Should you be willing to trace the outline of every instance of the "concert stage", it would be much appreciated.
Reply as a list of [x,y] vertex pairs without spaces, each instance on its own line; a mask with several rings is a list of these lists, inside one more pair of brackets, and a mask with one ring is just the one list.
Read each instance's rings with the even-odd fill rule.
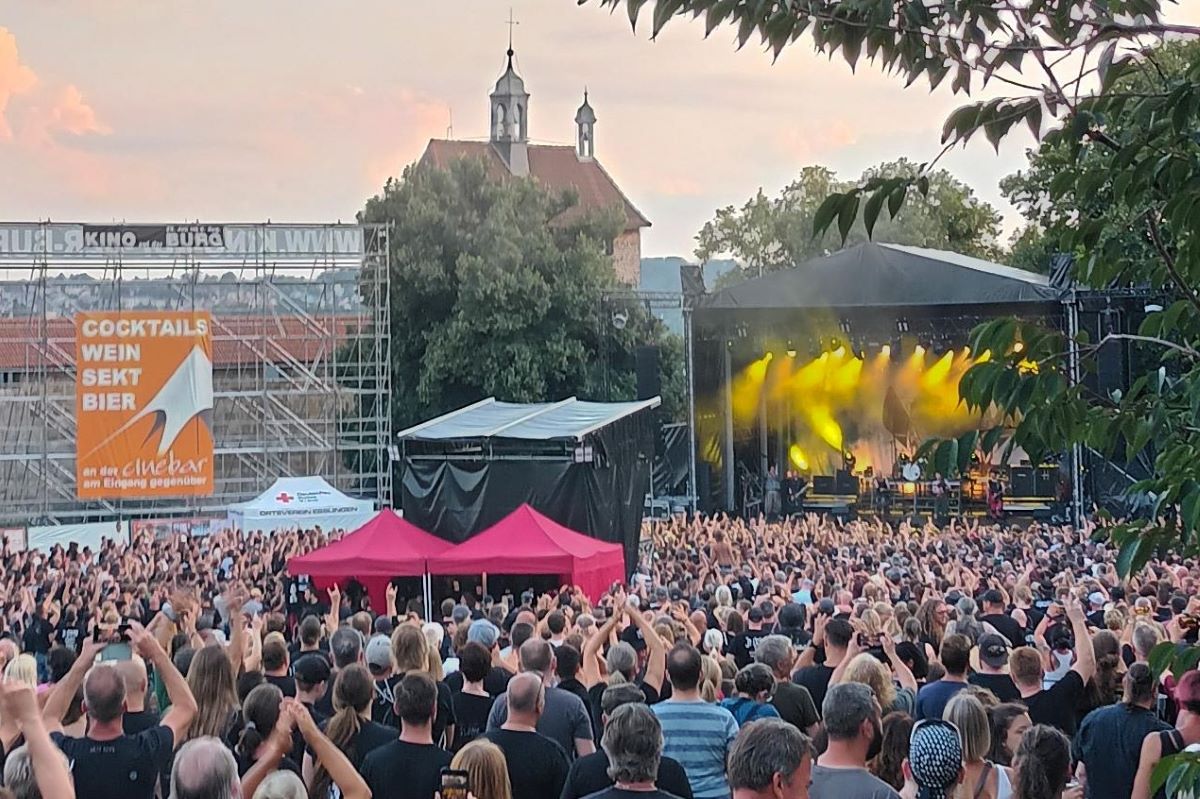
[[[933,513],[935,500],[928,487],[936,476],[927,464],[910,464],[923,440],[994,427],[1003,421],[996,409],[972,413],[958,397],[958,380],[971,366],[992,356],[969,349],[971,330],[997,317],[1016,317],[1065,332],[1090,331],[1093,341],[1113,329],[1113,308],[1123,329],[1139,321],[1129,308],[1105,294],[1102,314],[1095,296],[1040,275],[949,252],[897,245],[867,243],[695,299],[691,306],[697,487],[700,508],[756,512],[766,493],[764,485],[772,468],[782,482],[791,471],[806,481],[805,510],[868,513],[877,508],[875,477],[889,479],[891,512]],[[1002,480],[1007,512],[1044,513],[1065,496],[1082,496],[1080,453],[1065,453],[1063,470],[1027,463],[1019,449],[1008,463],[998,463],[999,452],[979,453],[961,484],[955,478],[944,501],[955,515],[987,512],[989,476]]]

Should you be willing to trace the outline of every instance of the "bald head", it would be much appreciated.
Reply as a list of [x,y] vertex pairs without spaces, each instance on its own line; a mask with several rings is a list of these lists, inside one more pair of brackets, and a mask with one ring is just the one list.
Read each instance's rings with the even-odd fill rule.
[[546,641],[540,638],[531,638],[522,644],[518,652],[520,666],[522,671],[529,672],[535,672],[542,675],[548,674],[552,669],[554,657],[551,645]]
[[532,610],[521,610],[514,619],[514,624],[523,623],[528,623],[536,628],[538,621],[537,616]]
[[125,682],[120,672],[111,663],[99,663],[91,668],[86,675],[84,686],[84,700],[88,717],[97,722],[106,723],[119,720],[123,716],[126,696]]
[[541,676],[534,673],[526,672],[517,675],[510,680],[507,688],[508,722],[535,727],[544,703],[544,688]]
[[126,693],[127,696],[143,693],[147,690],[148,677],[145,663],[139,656],[135,655],[129,660],[115,662],[115,668],[124,680]]
[[236,761],[227,747],[214,737],[204,736],[189,741],[181,746],[175,756],[171,774],[170,799],[240,799],[241,792]]

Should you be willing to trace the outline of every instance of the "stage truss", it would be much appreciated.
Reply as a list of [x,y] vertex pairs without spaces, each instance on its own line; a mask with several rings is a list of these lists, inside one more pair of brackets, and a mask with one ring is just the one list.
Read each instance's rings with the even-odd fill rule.
[[[125,225],[0,224],[0,524],[57,524],[112,519],[223,514],[230,504],[253,498],[280,476],[319,475],[347,493],[389,505],[391,501],[389,254],[387,226],[349,224],[180,226],[223,231],[227,242],[218,248],[167,246],[139,241],[80,242],[83,229],[124,229]],[[210,497],[149,500],[79,501],[75,491],[75,416],[74,313],[122,310],[210,310],[213,318],[215,490]],[[128,226],[142,230],[165,226]]]

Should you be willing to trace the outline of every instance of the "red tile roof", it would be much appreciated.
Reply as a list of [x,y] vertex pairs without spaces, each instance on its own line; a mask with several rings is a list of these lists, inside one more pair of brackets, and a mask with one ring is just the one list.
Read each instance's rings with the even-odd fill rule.
[[[226,368],[259,364],[265,358],[273,363],[286,364],[289,357],[307,365],[320,360],[331,360],[334,352],[353,336],[360,325],[360,319],[352,315],[314,318],[319,329],[303,318],[245,315],[214,315],[213,344],[213,366]],[[65,316],[47,319],[46,336],[48,342],[44,355],[40,350],[41,341],[40,318],[0,318],[0,370],[11,371],[33,370],[43,363],[50,367],[72,367],[75,353],[74,320]]]
[[[613,179],[595,159],[580,159],[572,146],[529,144],[528,151],[530,174],[540,183],[554,190],[573,189],[579,196],[580,208],[588,209],[618,206],[623,210],[626,218],[625,231],[636,230],[651,224],[621,191]],[[508,167],[490,142],[431,139],[420,162],[444,169],[453,161],[463,158],[483,158],[494,178],[501,178],[509,175]]]

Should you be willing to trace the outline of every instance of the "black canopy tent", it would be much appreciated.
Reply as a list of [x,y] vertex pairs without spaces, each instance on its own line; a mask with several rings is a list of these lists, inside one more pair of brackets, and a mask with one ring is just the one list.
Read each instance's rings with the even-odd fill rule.
[[554,403],[508,403],[489,398],[398,433],[402,448],[401,501],[407,521],[457,544],[492,525],[525,502],[560,524],[601,540],[623,544],[627,570],[635,565],[645,495],[649,487],[655,434],[652,410],[662,404],[659,397],[637,402],[595,403],[570,398]]
[[[717,407],[708,408],[724,417],[707,426],[709,439],[695,442],[700,451],[720,451],[721,470],[702,482],[720,488],[721,503],[728,509],[735,507],[733,431],[729,389],[732,374],[774,347],[812,356],[835,340],[857,352],[877,350],[887,344],[896,355],[905,341],[909,349],[917,343],[948,349],[966,345],[971,328],[990,318],[1013,315],[1070,330],[1073,293],[1052,284],[1048,277],[956,253],[903,245],[868,242],[697,298],[692,311],[696,395],[722,398]],[[766,428],[760,426],[761,460],[766,461]]]

